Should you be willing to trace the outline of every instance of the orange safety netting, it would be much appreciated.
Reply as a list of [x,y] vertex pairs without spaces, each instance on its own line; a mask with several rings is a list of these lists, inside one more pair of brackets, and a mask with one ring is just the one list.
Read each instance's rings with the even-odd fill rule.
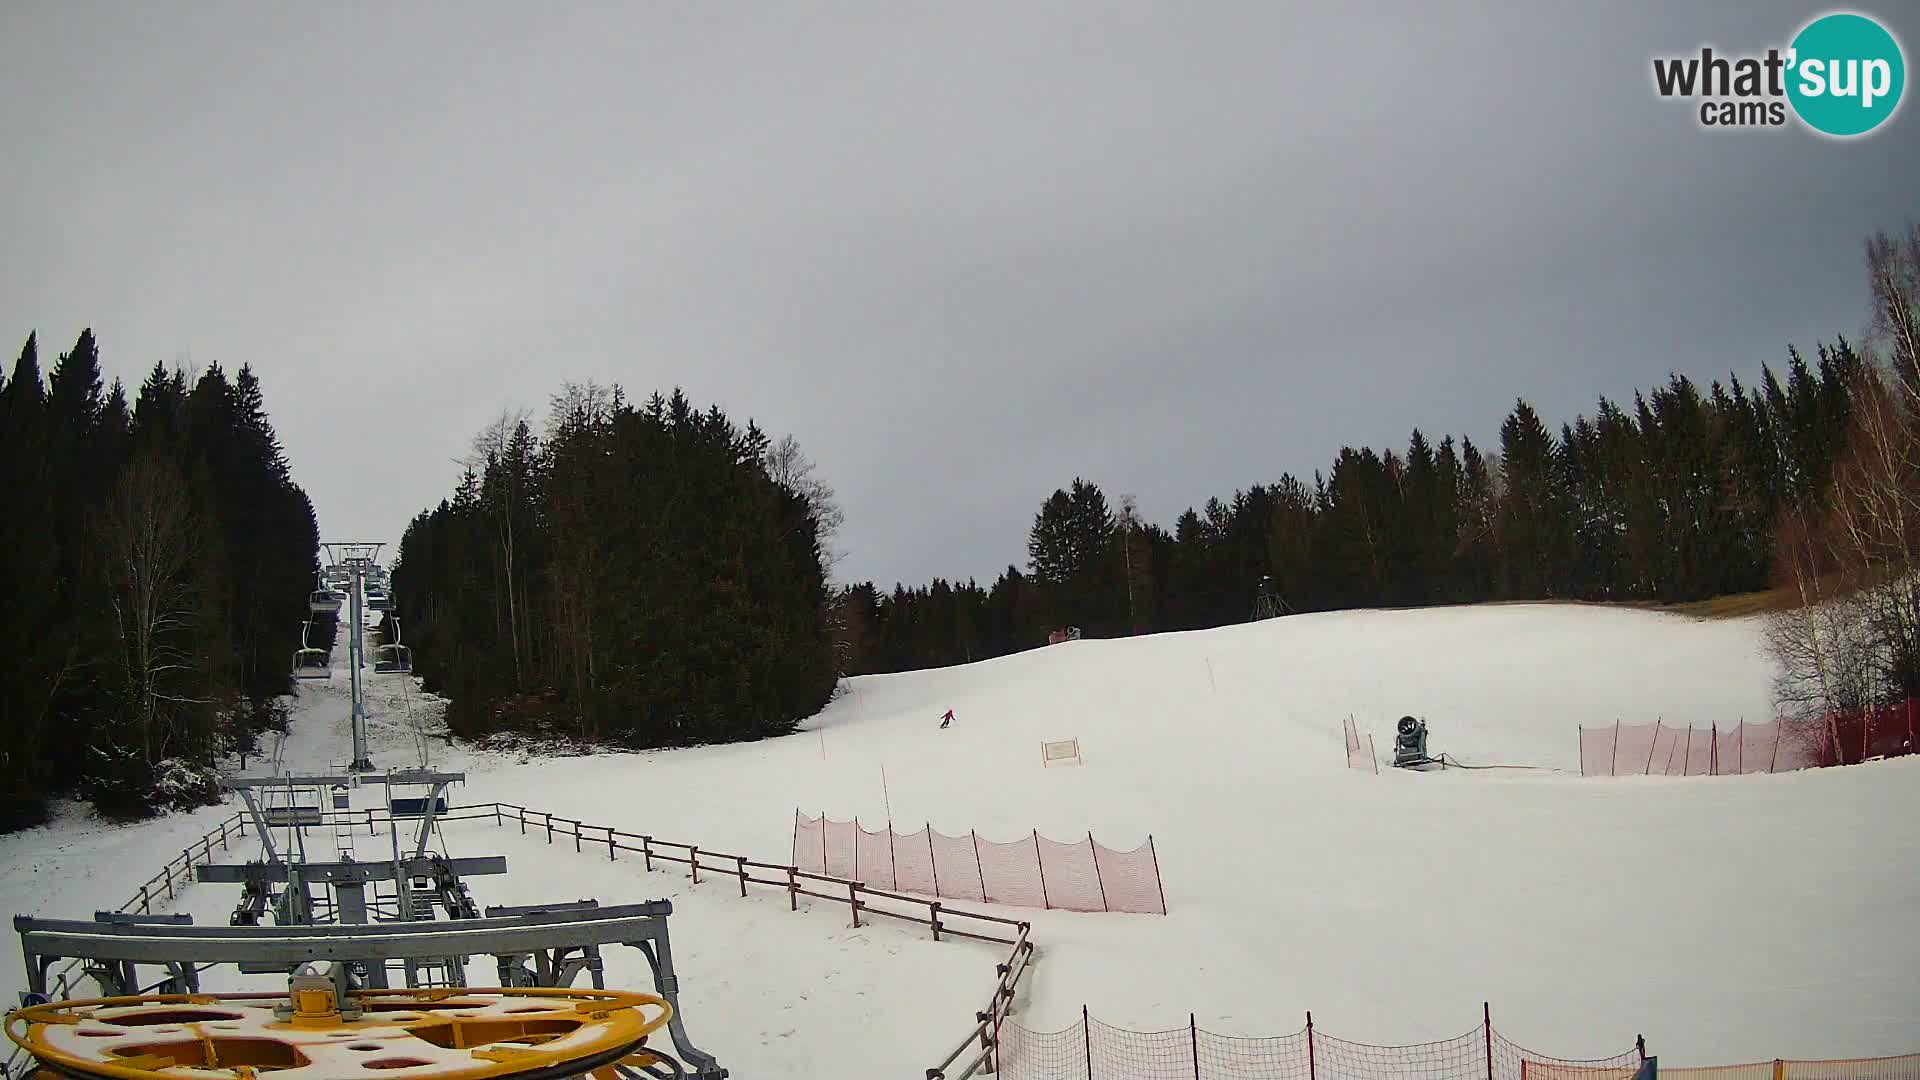
[[1058,1032],[1036,1032],[1009,1020],[999,1027],[999,1075],[1005,1080],[1376,1080],[1631,1080],[1643,1060],[1637,1048],[1596,1060],[1574,1060],[1551,1057],[1521,1048],[1484,1024],[1452,1039],[1409,1045],[1374,1045],[1329,1036],[1310,1027],[1288,1035],[1268,1037],[1227,1036],[1199,1029],[1190,1016],[1187,1026],[1157,1031],[1135,1031],[1106,1024],[1083,1015],[1082,1020]]
[[869,830],[857,823],[796,814],[792,864],[801,871],[861,882],[869,887],[952,899],[1079,911],[1165,914],[1164,894],[1151,837],[1134,851],[1118,851],[1098,843],[1090,836],[1066,843],[1032,833],[1014,842],[985,841],[974,833],[954,838],[926,827],[911,833]]
[[1916,729],[1920,727],[1920,702],[1910,701],[1898,705],[1810,719],[1791,719],[1730,725],[1624,724],[1578,729],[1582,776],[1658,775],[1663,776],[1733,775],[1780,772],[1915,753]]

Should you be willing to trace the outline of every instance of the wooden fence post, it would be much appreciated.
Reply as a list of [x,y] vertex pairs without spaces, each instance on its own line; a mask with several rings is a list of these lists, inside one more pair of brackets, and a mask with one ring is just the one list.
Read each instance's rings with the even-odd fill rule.
[[1050,908],[1050,901],[1046,887],[1043,861],[1041,861],[1039,839],[1037,833],[1037,827],[1032,832],[1036,853],[1036,867],[1039,877],[1043,895],[1043,908]]
[[1157,887],[1162,908],[1161,914],[1167,914],[1167,907],[1164,894],[1164,884],[1157,863],[1157,851],[1154,846],[1153,836],[1149,833],[1148,838],[1149,849],[1155,873]]
[[576,842],[576,852],[579,853],[582,849],[581,845],[582,841],[581,835],[582,823],[576,819],[573,823],[576,827],[573,831]]
[[1307,1013],[1307,1031],[1309,1055],[1309,1080],[1317,1080],[1317,1066],[1314,1042],[1314,1027],[1310,1009]]
[[929,912],[933,938],[936,942],[940,940],[941,923],[939,917],[941,905],[938,901],[929,902]]
[[1097,847],[1089,829],[1088,838],[1090,852],[1096,875],[1096,881],[1100,891],[1103,911],[1110,911],[1104,888],[1104,883],[1098,864]]
[[[1190,1046],[1192,1058],[1194,1080],[1200,1080],[1199,1056],[1197,1041],[1197,1021],[1194,1014],[1190,1012]],[[1311,1073],[1311,1049],[1310,1052],[1310,1080],[1312,1080]]]
[[859,916],[860,902],[858,898],[858,892],[859,886],[857,882],[848,882],[850,905],[853,915],[853,928],[860,928]]
[[1086,1066],[1089,1080],[1093,1079],[1093,1073],[1091,1051],[1091,1028],[1090,1017],[1087,1007],[1083,1002],[1083,1030]]
[[788,889],[790,897],[790,910],[797,911],[797,898],[798,894],[797,875],[797,866],[787,866],[789,881]]
[[544,812],[546,836],[547,842],[551,845],[553,834],[553,815],[549,812]]
[[652,872],[650,844],[651,840],[650,836],[642,835],[643,857],[645,868],[648,872]]
[[1494,1080],[1494,1058],[1492,1044],[1492,1033],[1490,1015],[1490,1003],[1483,1002],[1483,1024],[1485,1036],[1486,1060],[1486,1071],[1488,1080]]
[[740,878],[740,895],[744,898],[747,894],[747,873],[744,856],[736,856],[738,873]]
[[699,868],[698,857],[699,850],[696,845],[689,847],[691,872],[693,884],[699,884],[698,872]]
[[523,836],[526,831],[525,812],[525,808],[518,808],[518,812],[517,816],[520,826],[520,830]]
[[933,882],[933,891],[935,896],[944,895],[940,892],[937,871],[937,863],[932,842],[932,833],[929,820],[926,826],[929,850],[929,864]]
[[143,914],[150,913],[150,902],[149,898],[148,885],[144,884],[140,887],[139,899],[140,909]]
[[616,861],[616,849],[615,832],[612,826],[608,826],[607,829],[608,834],[607,839],[610,861]]
[[500,812],[500,807],[497,801],[493,804],[493,808],[496,827],[498,827],[502,824]]

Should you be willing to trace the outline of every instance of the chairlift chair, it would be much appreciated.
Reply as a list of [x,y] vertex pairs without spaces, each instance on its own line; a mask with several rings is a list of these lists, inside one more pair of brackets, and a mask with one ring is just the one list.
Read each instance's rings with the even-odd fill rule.
[[332,590],[323,588],[311,593],[309,602],[311,612],[318,614],[337,614],[341,609],[344,598],[343,594]]
[[293,662],[293,674],[300,679],[331,679],[330,655],[326,650],[314,648],[303,648],[295,652]]
[[397,644],[385,644],[377,647],[374,652],[374,662],[373,669],[375,673],[393,673],[408,674],[411,670],[410,648],[406,646]]
[[394,610],[395,605],[389,593],[370,591],[366,597],[366,605],[370,610],[384,612]]

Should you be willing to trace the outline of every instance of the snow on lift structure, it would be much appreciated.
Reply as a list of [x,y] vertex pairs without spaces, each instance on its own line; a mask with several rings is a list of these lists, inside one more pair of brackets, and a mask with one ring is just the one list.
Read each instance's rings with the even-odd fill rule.
[[1436,757],[1429,756],[1427,742],[1428,730],[1425,722],[1408,714],[1400,718],[1397,725],[1393,763],[1394,767],[1421,769],[1432,767],[1444,767],[1444,761]]
[[[305,1080],[383,1075],[393,1068],[442,1080],[511,1080],[515,1078],[685,1076],[681,1063],[645,1046],[649,1036],[672,1021],[675,1011],[664,995],[574,988],[513,988],[447,991],[347,988],[323,964],[307,964],[290,978],[285,992],[191,996],[152,994],[128,998],[51,1002],[19,1010],[8,1017],[8,1034],[34,1061],[30,1076],[42,1080],[158,1080],[190,1074],[247,1077],[271,1072]],[[203,1032],[200,1023],[211,1016],[222,1022]],[[76,1029],[90,1038],[69,1038]]]
[[[31,1059],[21,1080],[171,1080],[186,1073],[244,1078],[274,1070],[293,1080],[345,1080],[400,1069],[441,1080],[552,1080],[565,1077],[725,1080],[729,1071],[693,1044],[687,1032],[667,924],[673,906],[666,900],[606,907],[589,900],[519,908],[494,908],[445,929],[403,924],[198,927],[189,915],[132,915],[98,912],[93,921],[15,918],[30,986],[4,1024],[8,1035]],[[374,978],[392,961],[416,953],[449,957],[457,971],[449,984],[390,989]],[[653,975],[653,993],[606,989],[601,951],[618,945],[641,950]],[[270,992],[202,994],[200,972],[229,964],[243,975],[272,976],[278,987]],[[500,986],[469,987],[464,965],[475,954],[492,956]],[[79,962],[104,997],[75,998],[63,973]],[[647,1044],[654,1033],[668,1035],[671,1047]],[[572,985],[584,972],[592,988]],[[164,977],[147,986],[155,967]]]

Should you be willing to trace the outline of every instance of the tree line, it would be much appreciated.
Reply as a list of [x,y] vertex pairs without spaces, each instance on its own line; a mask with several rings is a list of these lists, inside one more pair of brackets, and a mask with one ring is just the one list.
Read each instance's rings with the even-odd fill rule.
[[716,407],[699,410],[679,390],[635,406],[618,388],[569,384],[555,397],[541,434],[523,416],[505,415],[476,437],[470,463],[450,496],[409,523],[391,577],[416,672],[430,689],[448,696],[451,730],[467,738],[513,729],[631,747],[665,747],[753,739],[790,732],[829,700],[838,676],[825,620],[829,610],[823,537],[837,519],[829,493],[791,439],[774,442],[750,422],[743,430]]
[[[1168,530],[1141,518],[1130,495],[1114,498],[1081,477],[1044,499],[1028,533],[1026,569],[1011,565],[990,584],[945,581],[884,591],[867,581],[838,591],[834,621],[847,674],[888,672],[974,661],[1047,643],[1050,631],[1070,625],[1091,637],[1206,628],[1254,618],[1264,590],[1287,612],[1546,599],[1672,603],[1765,589],[1777,580],[1783,524],[1818,514],[1837,462],[1848,456],[1864,403],[1879,400],[1881,364],[1843,336],[1807,355],[1789,347],[1783,370],[1764,365],[1751,386],[1735,375],[1703,386],[1682,374],[1623,403],[1608,399],[1553,431],[1529,403],[1518,399],[1499,429],[1498,445],[1484,450],[1469,437],[1433,439],[1416,428],[1404,448],[1343,447],[1311,480],[1288,474],[1185,510]],[[1914,633],[1912,666],[1920,672],[1920,632]]]
[[[1829,482],[1787,508],[1778,525],[1776,584],[1794,603],[1769,617],[1768,640],[1780,669],[1775,695],[1791,714],[1827,717],[1829,734],[1839,742],[1834,718],[1920,697],[1920,224],[1909,225],[1903,236],[1882,233],[1869,240],[1867,254],[1879,361],[1855,371],[1850,396],[1851,421]],[[1909,729],[1889,731],[1871,748],[1874,753],[1915,753]]]
[[275,719],[275,699],[291,690],[291,659],[316,571],[317,528],[310,501],[291,479],[255,374],[245,365],[231,378],[216,364],[197,377],[156,364],[130,400],[120,379],[104,387],[98,345],[90,329],[42,375],[36,334],[29,336],[10,372],[0,380],[0,583],[0,765],[0,831],[42,820],[49,795],[76,794],[112,815],[130,815],[205,800],[212,792],[211,766],[217,754],[245,746]]

